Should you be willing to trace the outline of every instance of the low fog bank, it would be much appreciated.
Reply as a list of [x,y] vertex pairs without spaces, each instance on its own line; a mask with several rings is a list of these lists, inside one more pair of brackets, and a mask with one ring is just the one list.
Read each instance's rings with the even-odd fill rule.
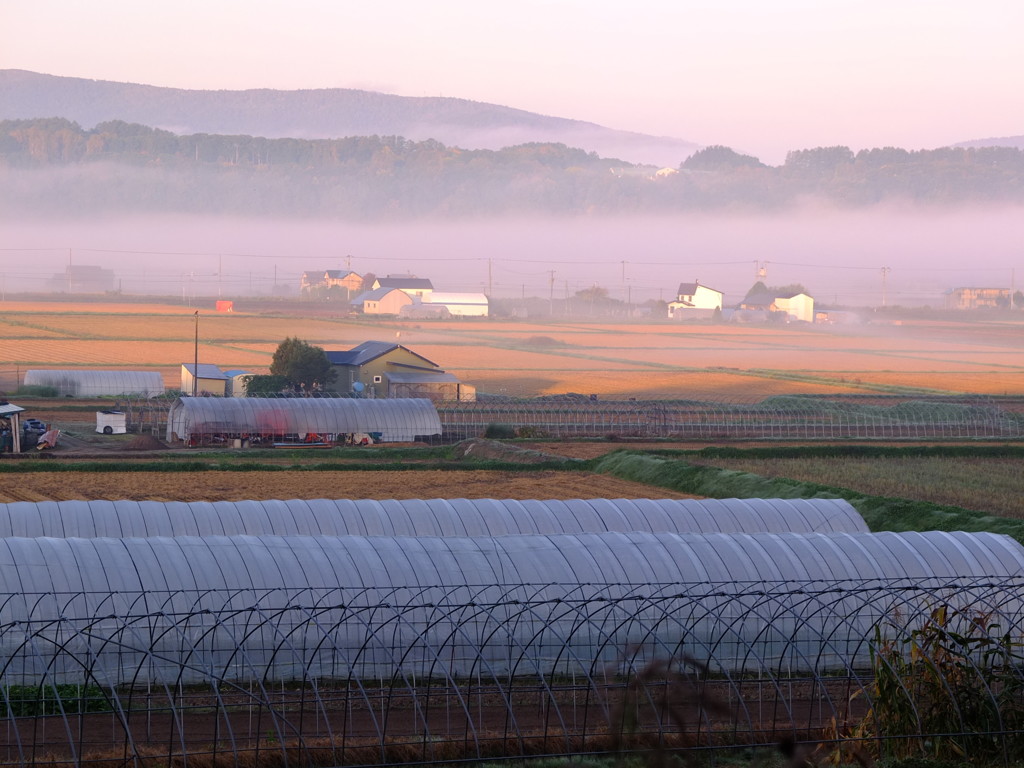
[[958,287],[1019,288],[1024,219],[1019,208],[929,210],[879,208],[853,212],[812,209],[776,215],[700,215],[598,219],[506,219],[366,225],[334,221],[166,216],[72,220],[0,221],[0,252],[2,293],[60,291],[68,267],[94,266],[114,271],[115,289],[123,293],[170,295],[187,302],[200,297],[255,295],[297,295],[302,271],[350,268],[361,274],[410,274],[431,279],[437,290],[487,292],[496,297],[562,297],[598,285],[614,297],[635,303],[674,297],[679,283],[697,281],[726,293],[726,304],[736,304],[758,278],[770,286],[803,285],[822,306],[941,305],[945,291]]

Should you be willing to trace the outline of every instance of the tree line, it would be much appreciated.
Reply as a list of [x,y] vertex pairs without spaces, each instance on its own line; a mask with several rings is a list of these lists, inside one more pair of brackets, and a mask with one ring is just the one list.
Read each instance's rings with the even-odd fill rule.
[[270,139],[243,135],[179,134],[121,121],[105,122],[88,131],[70,120],[50,119],[0,121],[0,204],[9,214],[111,211],[297,215],[370,218],[525,213],[570,214],[664,213],[691,210],[738,209],[769,210],[789,207],[811,196],[844,207],[867,206],[893,200],[929,205],[1024,202],[1024,152],[1016,148],[949,148],[913,151],[890,147],[853,152],[848,147],[822,147],[789,152],[783,165],[774,167],[720,145],[701,149],[668,172],[606,158],[561,144],[531,143],[495,150],[466,150],[432,141],[413,141],[395,136],[362,136],[333,139]]

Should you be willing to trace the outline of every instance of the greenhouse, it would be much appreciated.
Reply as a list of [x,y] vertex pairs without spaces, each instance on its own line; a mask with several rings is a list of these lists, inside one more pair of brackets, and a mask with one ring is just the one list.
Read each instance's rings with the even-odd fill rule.
[[631,531],[691,533],[868,532],[864,520],[847,501],[836,499],[621,499],[530,500],[486,499],[372,500],[291,500],[191,502],[135,501],[57,501],[0,503],[0,537],[117,538],[163,536],[256,535],[456,536],[462,537],[531,534],[626,532]]
[[[992,764],[1010,765],[1020,743],[1019,696],[1024,676],[1013,655],[1024,632],[1024,548],[1007,536],[963,533],[632,533],[466,536],[233,536],[126,538],[3,538],[0,543],[0,690],[7,718],[0,742],[12,764],[121,765],[350,766],[425,764],[529,756],[656,750],[760,748],[771,751],[783,738],[812,746],[826,738],[831,749],[874,747],[904,755],[928,734],[930,750],[945,739]],[[887,717],[885,708],[925,684],[926,701],[908,718]],[[923,718],[929,712],[947,713],[941,732]],[[173,512],[204,518],[197,505],[179,505]],[[912,640],[919,661],[901,655]],[[397,518],[396,503],[381,502]]]
[[348,435],[365,434],[384,442],[406,442],[441,434],[441,425],[434,405],[426,399],[290,398],[226,398],[201,397],[179,399],[169,410],[166,435],[168,441],[180,440],[190,444],[221,443],[231,440],[248,441],[252,443],[277,443],[343,442]]
[[26,371],[23,385],[55,388],[58,396],[83,397],[94,397],[132,395],[151,397],[162,395],[165,391],[163,379],[160,373],[152,371],[106,370],[55,370],[36,369]]
[[[198,683],[207,680],[358,678],[531,674],[593,674],[630,648],[636,664],[652,660],[659,653],[684,653],[730,673],[780,667],[821,671],[867,663],[870,629],[894,609],[904,617],[926,615],[933,607],[905,594],[927,583],[946,589],[949,598],[978,611],[995,604],[1019,626],[1024,547],[1008,537],[983,533],[683,534],[635,532],[481,537],[234,536],[129,538],[9,538],[0,540],[0,640],[6,685],[79,679],[84,658],[100,680]],[[596,616],[580,623],[583,610]]]

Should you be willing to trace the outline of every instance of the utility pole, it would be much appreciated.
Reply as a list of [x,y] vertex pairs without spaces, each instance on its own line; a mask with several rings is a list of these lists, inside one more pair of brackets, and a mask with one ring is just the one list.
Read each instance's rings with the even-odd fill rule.
[[192,389],[192,396],[196,398],[198,390],[198,340],[199,336],[198,332],[199,322],[199,311],[196,309],[195,316],[195,331],[194,354],[194,361]]
[[493,295],[492,286],[492,259],[488,257],[488,286],[487,295],[489,298]]
[[555,270],[549,270],[549,315],[553,317],[553,298],[554,292],[555,274]]
[[882,285],[882,305],[884,308],[887,304],[887,275],[892,269],[888,267],[881,267]]

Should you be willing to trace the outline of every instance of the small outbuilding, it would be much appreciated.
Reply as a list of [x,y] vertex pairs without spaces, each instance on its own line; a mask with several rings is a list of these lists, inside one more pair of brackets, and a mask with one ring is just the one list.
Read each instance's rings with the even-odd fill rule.
[[445,307],[452,317],[486,317],[489,313],[489,304],[488,297],[483,293],[463,293],[434,291],[422,299],[424,306],[437,307]]
[[212,364],[202,364],[184,363],[181,367],[181,391],[189,395],[210,395],[222,397],[227,396],[230,377],[217,366]]

